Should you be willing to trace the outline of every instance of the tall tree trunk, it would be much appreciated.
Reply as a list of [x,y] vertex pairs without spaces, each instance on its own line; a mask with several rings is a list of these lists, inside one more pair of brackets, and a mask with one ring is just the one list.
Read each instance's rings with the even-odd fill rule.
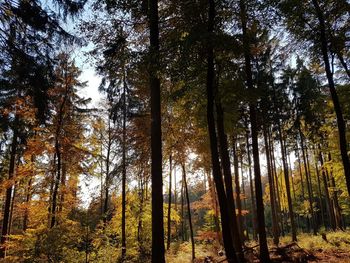
[[249,140],[249,132],[247,129],[246,136],[247,152],[249,175],[250,185],[251,203],[252,217],[253,235],[253,239],[257,240],[257,230],[256,211],[256,207],[254,189],[252,176],[251,159],[250,149]]
[[207,81],[206,85],[207,105],[207,115],[208,129],[210,144],[211,158],[214,182],[216,186],[221,215],[221,219],[223,239],[227,260],[229,262],[236,262],[237,259],[231,235],[231,229],[229,219],[229,212],[227,204],[227,198],[222,177],[219,158],[214,114],[214,78],[215,74],[214,69],[214,61],[213,40],[215,13],[215,0],[209,0],[208,13],[208,27],[207,60]]
[[[302,165],[299,151],[298,144],[298,140],[296,141],[297,147],[296,152],[298,164],[300,178],[301,192],[301,202],[305,202],[303,201],[306,200],[305,194],[304,183],[304,178],[302,169]],[[310,220],[307,216],[306,220],[304,220],[306,223],[307,228],[307,232],[311,232],[310,221]]]
[[137,237],[139,249],[142,253],[144,252],[143,241],[142,237],[143,225],[143,214],[144,208],[143,210],[144,204],[144,199],[145,201],[144,194],[144,188],[145,186],[143,177],[142,179],[143,174],[143,170],[141,170],[139,180],[139,197],[140,201],[139,210],[138,222]]
[[[263,262],[270,262],[269,253],[267,243],[265,225],[264,208],[263,199],[261,177],[259,154],[258,135],[257,115],[256,110],[256,101],[250,101],[249,106],[249,111],[251,126],[252,145],[254,165],[255,179],[256,202],[257,208],[258,232],[259,232],[260,260]],[[245,63],[245,69],[247,85],[250,92],[255,93],[252,76],[251,61],[251,55],[249,34],[247,31],[247,14],[245,2],[244,0],[240,0],[240,15],[243,37],[243,44]]]
[[314,158],[314,162],[316,174],[317,183],[318,193],[319,206],[320,206],[321,221],[325,228],[326,229],[328,228],[325,221],[324,214],[324,210],[322,198],[322,193],[321,189],[320,176],[317,161],[316,154],[315,151],[313,156]]
[[244,240],[244,232],[243,227],[242,212],[241,193],[239,176],[239,172],[237,151],[236,147],[237,148],[236,138],[233,138],[233,146],[232,144],[233,154],[234,169],[235,179],[234,177],[235,182],[236,200],[236,204],[238,212],[237,218],[238,232],[240,236],[241,240]]
[[222,238],[220,234],[220,233],[219,214],[217,200],[215,190],[213,185],[213,181],[210,175],[210,174],[209,170],[207,173],[208,175],[208,179],[209,189],[211,196],[212,201],[212,205],[214,212],[214,217],[213,215],[214,223],[214,229],[217,235],[217,239],[220,244],[222,245]]
[[188,190],[186,174],[185,166],[186,165],[182,164],[183,176],[184,185],[186,197],[187,207],[188,216],[190,232],[191,241],[192,251],[192,261],[194,261],[195,257],[195,245],[194,241],[193,228],[191,216],[190,204]]
[[328,48],[328,43],[324,15],[319,5],[318,0],[312,0],[317,16],[319,23],[319,34],[322,53],[323,59],[325,66],[326,74],[331,95],[337,119],[338,130],[339,134],[339,143],[340,149],[343,165],[346,182],[349,195],[350,195],[350,162],[347,150],[346,127],[341,107],[336,89],[329,59]]
[[327,209],[329,216],[330,221],[330,225],[333,231],[337,230],[336,229],[336,225],[334,212],[333,205],[331,201],[329,190],[329,187],[327,177],[326,167],[324,166],[324,162],[322,153],[320,150],[319,155],[319,160],[321,165],[323,182],[324,188],[325,190],[325,194]]
[[[242,186],[243,204],[243,209],[246,210],[247,210],[247,206],[246,195],[245,181],[243,167],[243,156],[241,152],[240,159],[240,164],[242,179]],[[247,240],[249,240],[249,233],[247,225],[247,216],[244,216],[243,219],[243,228],[246,233],[244,234],[244,238]]]
[[13,192],[11,200],[11,204],[9,220],[8,232],[9,236],[11,233],[13,221],[13,215],[15,200],[17,187],[16,186],[16,181],[13,186]]
[[171,192],[172,174],[172,157],[170,154],[169,159],[169,189],[168,194],[169,192],[168,205],[167,222],[167,248],[165,249],[169,250],[170,246],[171,236],[171,196],[172,192]]
[[[0,243],[0,258],[6,258],[6,249],[5,244],[7,240],[7,235],[9,234],[10,214],[13,184],[12,183],[6,187],[5,200],[3,218],[3,222]],[[10,158],[8,174],[8,180],[11,181],[14,177],[16,157],[18,144],[18,126],[17,128],[19,117],[15,111],[15,117],[12,128],[13,134],[10,152]],[[10,26],[10,30],[9,43],[14,40],[16,34],[14,25],[12,23]]]
[[278,130],[280,143],[281,149],[282,160],[284,175],[286,189],[287,197],[288,209],[290,221],[291,223],[292,239],[295,243],[297,240],[296,231],[294,218],[294,214],[290,189],[289,174],[286,156],[286,150],[284,146],[283,139],[282,131],[279,119],[278,121]]
[[269,131],[269,136],[270,152],[272,168],[272,175],[275,187],[276,204],[277,216],[279,223],[280,221],[280,226],[278,229],[280,234],[284,235],[284,226],[282,218],[281,203],[281,198],[279,188],[278,178],[276,164],[275,157],[275,153],[274,142],[271,136],[270,132]]
[[127,110],[126,95],[127,89],[126,76],[125,69],[124,67],[123,84],[123,120],[122,141],[122,241],[122,249],[121,253],[122,263],[125,259],[126,255],[126,171],[126,150],[126,132]]
[[[332,193],[332,198],[334,211],[335,217],[336,228],[343,230],[342,223],[341,209],[339,205],[338,199],[338,195],[333,174],[333,164],[331,164],[330,171],[329,176],[330,174],[330,185],[333,190]],[[328,154],[328,161],[332,163],[332,159],[330,151]]]
[[273,241],[276,246],[279,244],[279,236],[277,216],[275,204],[274,180],[273,179],[271,166],[272,162],[271,163],[270,149],[267,136],[267,130],[265,126],[264,124],[263,131],[265,147],[265,151],[267,163],[267,169],[270,192],[270,200],[272,219],[272,223]]
[[61,166],[62,168],[61,173],[62,173],[60,185],[60,199],[58,209],[59,212],[62,212],[64,204],[66,189],[66,176],[67,178],[66,163],[65,156],[62,156],[62,162]]
[[[310,167],[309,154],[307,146],[305,146],[306,156],[306,160],[308,171],[308,175],[310,187],[311,197],[312,195],[311,201],[315,203],[314,200],[315,202],[313,187],[312,180],[312,176]],[[316,233],[318,230],[318,225],[315,211],[313,211],[314,225],[314,229],[316,229]]]
[[149,12],[150,46],[150,57],[149,70],[151,101],[151,158],[152,162],[151,166],[152,182],[152,263],[161,263],[165,262],[164,251],[165,253],[164,238],[163,206],[163,194],[162,190],[163,186],[162,173],[162,159],[161,114],[161,101],[159,71],[160,70],[159,63],[159,33],[158,0],[149,0],[148,12]]
[[233,194],[231,167],[228,149],[227,135],[225,134],[224,123],[224,113],[220,101],[216,102],[217,116],[217,126],[219,142],[219,147],[221,159],[221,163],[224,176],[225,185],[227,201],[227,204],[229,212],[228,216],[229,216],[230,227],[232,238],[234,245],[236,253],[240,260],[243,261],[244,259],[242,248],[242,240],[243,236],[241,232],[242,227],[239,222],[236,216],[236,211]]
[[[29,218],[29,207],[31,199],[32,183],[33,174],[29,179],[26,191],[26,205],[24,213],[23,224],[23,228],[22,226],[23,232],[26,232],[28,226]],[[33,159],[33,156],[32,157]]]
[[300,126],[299,128],[300,140],[302,153],[304,166],[306,180],[307,186],[308,195],[308,199],[310,207],[311,219],[311,223],[314,235],[317,235],[317,230],[316,226],[314,213],[313,206],[313,195],[311,187],[311,177],[309,171],[307,167],[307,162],[306,158],[304,140],[303,135],[301,131]]
[[108,134],[107,151],[105,163],[106,168],[105,183],[105,191],[104,189],[105,195],[104,201],[103,216],[103,221],[105,225],[107,222],[109,203],[108,204],[109,199],[109,195],[110,177],[110,156],[112,144],[111,127],[110,120],[108,120]]
[[55,138],[55,154],[57,163],[54,161],[56,175],[55,173],[54,177],[52,199],[51,201],[52,203],[50,211],[51,213],[50,224],[50,228],[53,228],[55,226],[57,219],[57,201],[59,188],[61,180],[62,159],[61,142],[61,132],[63,128],[64,120],[64,111],[69,95],[71,88],[68,84],[66,78],[65,85],[65,90],[61,104],[59,105],[58,116],[57,114],[58,120],[56,125]]
[[100,137],[100,142],[101,140],[100,147],[100,177],[101,175],[100,182],[100,209],[101,217],[103,217],[104,213],[104,203],[103,194],[104,190],[103,183],[104,174],[103,167],[103,134],[101,130]]
[[297,156],[298,165],[299,169],[300,178],[301,182],[300,180],[301,187],[302,199],[305,200],[305,193],[303,179],[303,175],[302,171],[301,162],[300,158],[299,149],[296,150]]
[[50,227],[51,228],[53,228],[55,225],[57,221],[57,199],[59,186],[61,178],[61,146],[59,142],[58,135],[56,135],[55,150],[57,162],[56,169],[56,175],[54,179],[54,184],[52,196],[51,214]]
[[186,233],[185,235],[186,229],[185,229],[186,227],[184,217],[184,200],[185,202],[184,195],[184,181],[182,178],[181,187],[181,233],[182,241],[186,241]]

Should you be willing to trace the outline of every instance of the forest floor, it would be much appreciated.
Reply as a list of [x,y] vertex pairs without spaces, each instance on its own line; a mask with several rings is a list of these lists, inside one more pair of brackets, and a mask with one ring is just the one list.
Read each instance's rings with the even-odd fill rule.
[[[316,236],[305,233],[298,235],[298,242],[293,243],[290,237],[282,237],[280,240],[280,245],[277,247],[272,245],[272,240],[269,240],[269,244],[270,256],[273,262],[290,262],[301,263],[306,262],[339,263],[350,263],[350,231],[340,232],[325,232]],[[204,263],[226,263],[225,256],[220,256],[220,248],[212,244],[196,244],[196,258],[195,263],[203,262]],[[191,262],[191,243],[174,243],[167,255],[167,262],[178,263],[182,263]],[[256,242],[252,241],[246,244],[247,247],[252,247],[246,255],[248,262],[260,262],[258,258],[258,247]]]

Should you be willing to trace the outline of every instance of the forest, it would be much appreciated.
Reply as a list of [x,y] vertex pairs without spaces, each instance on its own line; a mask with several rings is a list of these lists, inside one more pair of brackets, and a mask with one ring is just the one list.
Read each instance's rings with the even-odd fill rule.
[[350,262],[350,0],[0,0],[0,262],[104,263],[119,262],[187,263],[300,262]]

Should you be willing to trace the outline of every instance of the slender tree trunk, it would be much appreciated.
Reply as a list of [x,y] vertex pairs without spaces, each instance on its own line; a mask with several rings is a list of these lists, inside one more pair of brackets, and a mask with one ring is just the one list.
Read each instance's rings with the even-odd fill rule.
[[208,170],[208,179],[209,189],[211,196],[214,213],[213,220],[214,218],[214,229],[217,235],[217,239],[220,244],[222,245],[223,241],[222,242],[222,237],[220,234],[220,233],[219,214],[217,200],[215,190],[213,185],[213,181],[210,175],[210,173]]
[[274,181],[273,179],[271,166],[272,162],[271,163],[270,149],[267,136],[267,132],[266,127],[263,127],[264,139],[265,147],[265,151],[267,163],[268,177],[270,192],[270,200],[272,219],[272,223],[273,241],[276,246],[279,244],[279,240],[278,225],[276,210],[275,203]]
[[280,142],[282,159],[284,174],[285,183],[286,187],[287,199],[289,216],[291,224],[292,238],[292,239],[295,243],[297,240],[296,230],[295,225],[293,208],[291,195],[290,191],[290,187],[289,176],[288,167],[286,159],[286,152],[283,141],[283,137],[281,127],[279,120],[278,121],[278,126],[279,138]]
[[[332,198],[334,211],[335,217],[336,228],[343,230],[342,223],[341,209],[339,205],[338,199],[338,195],[333,174],[333,164],[331,164],[330,171],[329,176],[330,174],[330,185],[332,188],[333,189],[332,194]],[[330,151],[328,154],[328,161],[332,163],[332,159]]]
[[67,176],[66,167],[65,156],[62,156],[61,168],[62,167],[61,173],[62,173],[60,185],[60,199],[58,209],[59,212],[62,212],[64,204],[66,189],[66,174]]
[[[270,152],[272,167],[272,174],[275,187],[276,199],[276,204],[277,216],[278,220],[280,223],[280,228],[278,228],[280,234],[284,235],[284,226],[282,218],[281,199],[279,188],[278,177],[276,165],[275,156],[275,151],[273,139],[270,137],[269,137],[269,141],[271,150]],[[269,136],[272,136],[271,135],[269,132]]]
[[[314,190],[313,191],[312,176],[310,167],[309,154],[307,147],[308,146],[305,146],[306,156],[306,160],[308,172],[308,175],[310,187],[311,196],[312,196],[311,200],[314,204],[315,203]],[[318,224],[315,211],[313,211],[314,229],[316,229],[316,233],[318,230]]]
[[186,197],[187,207],[188,216],[190,232],[191,241],[192,249],[192,261],[194,261],[195,257],[195,246],[194,239],[192,222],[191,215],[190,204],[188,190],[186,174],[185,166],[186,165],[182,164],[183,176],[184,185]]
[[249,174],[250,186],[251,201],[252,213],[252,217],[253,235],[253,239],[257,240],[257,230],[256,211],[256,207],[254,190],[253,181],[252,177],[251,158],[249,142],[249,132],[247,129],[246,135],[247,153]]
[[177,188],[176,184],[177,182],[176,171],[176,167],[174,170],[174,208],[176,213],[177,211],[177,200],[178,202],[177,198],[178,200],[177,195]]
[[11,206],[10,211],[9,222],[8,233],[11,234],[13,221],[13,214],[15,201],[17,189],[16,184],[17,184],[16,181],[13,187],[13,192],[11,200]]
[[[247,210],[247,206],[245,188],[245,181],[243,167],[243,157],[241,153],[240,158],[240,163],[242,179],[242,186],[243,204],[243,209],[246,210]],[[245,232],[244,237],[248,242],[249,238],[249,233],[247,225],[247,216],[244,216],[243,219],[243,228],[246,233]]]
[[[260,260],[263,262],[270,262],[269,252],[267,244],[265,224],[264,209],[262,189],[261,176],[259,155],[258,134],[257,116],[256,107],[256,101],[250,101],[249,106],[249,111],[251,126],[252,145],[254,165],[255,179],[256,202],[257,208],[258,232],[259,232]],[[251,61],[251,55],[249,33],[247,30],[247,22],[248,18],[246,9],[246,5],[244,0],[239,0],[240,8],[240,15],[243,37],[243,44],[245,63],[245,69],[247,85],[250,92],[255,93],[252,76]]]
[[324,15],[319,5],[318,0],[312,0],[317,16],[319,23],[319,34],[322,53],[323,59],[325,66],[326,74],[331,95],[337,119],[338,130],[339,136],[339,143],[340,149],[344,170],[344,171],[348,192],[350,196],[350,162],[347,150],[346,127],[342,111],[337,92],[335,87],[333,75],[329,59],[328,49],[328,45],[326,29]]
[[236,211],[233,194],[231,167],[228,149],[227,135],[225,134],[224,125],[224,113],[220,102],[216,102],[217,116],[217,126],[219,142],[219,147],[221,159],[222,168],[224,176],[225,186],[226,191],[227,203],[229,214],[228,213],[229,219],[232,239],[234,243],[235,250],[240,260],[244,262],[244,258],[242,248],[242,239],[241,226],[236,216]]
[[[6,241],[7,241],[7,236],[9,233],[9,226],[10,214],[13,186],[11,182],[10,186],[7,187],[5,197],[4,211],[3,218],[3,222],[1,239],[0,258],[4,258],[6,254],[6,250],[4,246]],[[13,179],[15,170],[15,165],[17,149],[18,141],[18,135],[17,128],[13,128],[13,135],[10,153],[10,159],[8,175],[8,180],[10,181]]]
[[48,216],[47,218],[48,222],[48,226],[49,228],[51,223],[52,205],[52,199],[54,186],[56,174],[56,153],[54,153],[52,164],[53,169],[52,170],[50,181],[49,199],[48,203],[49,203],[48,212]]
[[207,105],[207,115],[208,129],[210,144],[211,158],[214,182],[216,186],[221,215],[221,219],[223,239],[227,260],[229,262],[236,262],[237,259],[231,235],[231,229],[229,219],[229,212],[227,204],[227,197],[226,195],[220,167],[216,131],[215,125],[214,110],[214,61],[213,40],[215,13],[215,0],[209,0],[208,13],[208,32],[207,55],[207,81],[206,85]]
[[185,229],[184,212],[184,182],[182,178],[181,187],[181,233],[182,241],[185,241]]
[[331,201],[329,190],[328,182],[327,177],[326,167],[324,166],[324,162],[322,153],[320,150],[319,155],[319,160],[321,165],[323,182],[325,191],[325,194],[327,209],[329,216],[330,221],[330,225],[333,231],[337,230],[336,229],[336,225],[334,212],[333,205]]
[[301,163],[300,156],[298,148],[296,151],[297,155],[297,158],[299,169],[300,178],[301,182],[300,180],[301,187],[302,199],[305,200],[305,193],[303,179],[303,175],[301,165]]
[[[303,176],[301,160],[299,151],[298,146],[298,140],[297,143],[297,147],[296,151],[298,164],[300,177],[301,193],[301,200],[299,201],[304,202],[306,199],[305,195],[304,182],[304,176]],[[306,220],[304,220],[306,223],[307,228],[307,232],[311,232],[310,221],[310,220],[307,216]]]
[[104,224],[106,224],[108,219],[107,216],[108,218],[109,202],[108,204],[109,199],[109,195],[110,177],[110,156],[112,144],[111,128],[110,124],[110,120],[108,120],[108,134],[107,151],[105,163],[106,168],[105,183],[105,196],[104,201],[103,216],[103,220]]
[[236,204],[238,212],[237,218],[238,232],[240,236],[241,240],[244,240],[244,232],[243,227],[242,212],[241,193],[239,175],[239,169],[238,164],[237,147],[236,140],[237,139],[233,138],[233,145],[232,147],[233,151],[234,169],[235,179],[234,177],[235,182],[236,200]]
[[101,130],[100,137],[100,157],[100,176],[101,176],[100,181],[100,209],[101,217],[103,217],[104,211],[104,205],[103,194],[104,190],[103,185],[103,179],[104,175],[103,166],[103,135]]
[[318,197],[320,209],[321,219],[321,221],[325,228],[326,229],[328,228],[325,221],[324,214],[324,210],[322,198],[322,193],[321,189],[320,176],[317,161],[316,154],[314,151],[314,162],[316,174],[317,183],[318,191]]
[[164,238],[163,206],[163,196],[162,189],[163,185],[162,174],[162,154],[161,109],[160,80],[158,76],[159,72],[159,31],[158,4],[158,0],[149,0],[149,4],[148,8],[149,14],[150,44],[150,58],[149,71],[151,96],[151,158],[152,162],[151,166],[152,182],[152,263],[161,263],[165,262],[164,251],[165,253]]
[[[29,207],[31,199],[32,184],[32,180],[33,176],[32,175],[29,179],[26,191],[26,205],[24,213],[23,224],[23,232],[26,232],[28,226],[29,218]],[[33,156],[32,157],[33,159]]]
[[139,181],[139,192],[140,204],[139,209],[138,226],[137,237],[139,249],[143,254],[143,250],[144,252],[142,235],[143,227],[143,215],[144,199],[145,201],[144,194],[144,181],[142,178],[142,169],[141,171]]
[[167,224],[167,249],[168,251],[170,247],[171,237],[171,196],[172,192],[171,192],[172,174],[172,157],[170,154],[169,159],[169,189],[168,193],[169,193],[168,203]]
[[127,108],[126,97],[127,87],[125,69],[124,68],[123,85],[123,121],[122,142],[122,241],[122,247],[121,254],[122,262],[125,261],[126,253],[126,174],[127,170],[126,163],[126,134]]
[[56,215],[57,217],[57,199],[59,186],[61,178],[61,146],[59,142],[58,136],[56,134],[55,150],[57,162],[56,171],[56,175],[54,181],[54,186],[52,195],[52,199],[51,214],[50,228],[53,228],[55,225],[57,220]]
[[311,179],[309,171],[307,167],[307,162],[306,158],[304,142],[303,135],[301,131],[300,126],[299,128],[300,140],[302,153],[304,166],[306,180],[307,186],[308,195],[308,199],[310,206],[311,219],[311,223],[314,235],[317,235],[317,230],[316,226],[314,213],[313,206],[313,195],[311,187]]
[[58,193],[61,180],[62,161],[61,140],[61,132],[63,128],[64,120],[64,111],[66,104],[71,88],[67,82],[69,77],[65,76],[66,77],[65,82],[65,90],[61,104],[60,104],[57,117],[59,118],[56,125],[55,138],[55,153],[57,164],[54,161],[56,175],[55,173],[54,178],[52,197],[52,203],[50,211],[51,213],[50,224],[50,228],[53,228],[55,226],[57,219],[57,205]]

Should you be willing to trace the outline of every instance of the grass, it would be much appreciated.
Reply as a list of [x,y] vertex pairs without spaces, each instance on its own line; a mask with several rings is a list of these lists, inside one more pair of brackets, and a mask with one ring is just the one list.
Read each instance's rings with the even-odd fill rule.
[[[350,262],[350,231],[339,231],[335,232],[322,232],[326,235],[327,241],[323,239],[321,233],[315,236],[310,233],[300,233],[298,236],[298,246],[315,255],[320,261],[317,262]],[[182,243],[180,242],[173,242],[170,249],[166,254],[166,261],[173,263],[191,263],[191,243],[187,242]],[[212,244],[201,244],[197,243],[195,248],[196,256],[195,262],[203,262],[206,256],[212,256],[213,258],[217,258],[218,247],[216,247]],[[290,236],[280,237],[280,246],[282,247],[292,242],[291,237]],[[252,248],[258,244],[254,241],[249,241],[246,245]],[[273,247],[272,239],[268,239],[269,247]]]
[[[313,251],[317,250],[328,251],[339,250],[343,250],[350,253],[350,231],[339,231],[335,232],[323,232],[326,236],[327,240],[326,242],[319,233],[317,236],[307,233],[302,233],[298,235],[298,245],[303,248],[307,250]],[[291,242],[291,237],[282,237],[280,241],[283,244],[287,244]]]
[[[181,242],[176,242],[171,244],[169,251],[167,251],[166,256],[166,262],[177,263],[187,263],[192,262],[192,256],[191,243],[189,242],[179,243]],[[195,247],[195,252],[196,260],[193,262],[203,262],[205,257],[207,256],[211,256],[216,257],[215,248],[212,244],[196,244]]]

